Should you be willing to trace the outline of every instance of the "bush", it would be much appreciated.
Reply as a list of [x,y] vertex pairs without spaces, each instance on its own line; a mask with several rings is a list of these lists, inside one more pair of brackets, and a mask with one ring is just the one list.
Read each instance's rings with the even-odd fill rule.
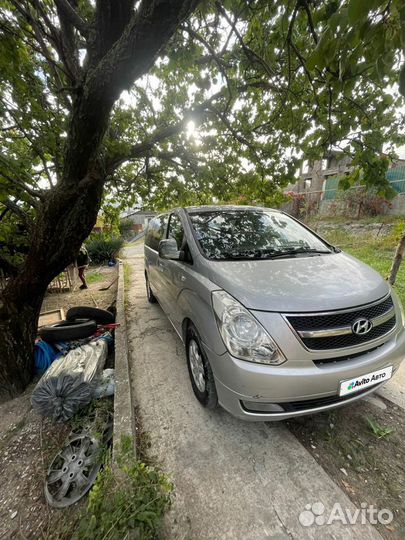
[[347,191],[339,192],[336,201],[336,205],[344,215],[349,215],[358,219],[362,217],[372,217],[386,214],[387,212],[392,206],[389,200],[377,194],[375,190],[366,188],[362,186],[357,186],[354,188],[348,189]]
[[123,239],[116,237],[109,238],[102,233],[97,233],[92,235],[86,243],[86,247],[88,251],[91,261],[95,263],[101,263],[110,261],[115,259],[123,245]]
[[139,540],[150,540],[158,538],[158,534],[164,514],[170,504],[170,497],[173,487],[165,475],[155,468],[146,465],[135,458],[130,440],[121,440],[121,447],[117,460],[117,466],[113,467],[107,463],[97,479],[90,493],[88,503],[80,524],[77,537],[81,540],[114,540],[120,538],[135,538]]
[[129,239],[135,235],[134,228],[134,224],[130,219],[126,218],[120,220],[119,226],[120,236],[125,240]]
[[289,191],[284,194],[289,202],[289,206],[287,212],[293,216],[299,219],[304,218],[308,218],[309,216],[317,214],[319,210],[319,201],[316,192],[314,199],[311,192],[302,192],[298,193],[293,191]]

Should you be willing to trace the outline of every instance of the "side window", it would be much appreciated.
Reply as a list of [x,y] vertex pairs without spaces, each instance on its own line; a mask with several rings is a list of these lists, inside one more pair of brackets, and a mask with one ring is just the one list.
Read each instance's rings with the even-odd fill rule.
[[181,221],[180,217],[176,214],[171,214],[170,218],[168,230],[168,238],[176,239],[177,246],[180,251],[183,243],[184,231]]
[[162,215],[152,219],[149,223],[145,238],[145,245],[158,252],[159,243],[163,238],[165,233],[168,217],[167,215]]
[[151,242],[152,232],[154,225],[154,219],[151,219],[148,224],[145,235],[145,239],[144,242],[146,246],[151,247]]

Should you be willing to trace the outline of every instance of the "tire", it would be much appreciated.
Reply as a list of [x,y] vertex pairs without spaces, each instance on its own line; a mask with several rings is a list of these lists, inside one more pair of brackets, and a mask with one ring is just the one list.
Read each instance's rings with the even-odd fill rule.
[[148,302],[152,304],[157,303],[157,299],[154,295],[152,291],[150,286],[148,277],[145,271],[145,277],[147,296]]
[[[213,409],[217,407],[218,401],[213,373],[207,357],[201,343],[201,340],[193,324],[188,325],[186,337],[186,352],[188,369],[192,387],[195,395],[199,402],[205,407],[209,409]],[[193,360],[193,356],[197,351],[201,360],[197,361],[197,367],[200,361],[200,370],[196,368],[196,364]]]
[[99,324],[110,324],[115,322],[114,314],[109,311],[89,306],[78,306],[70,308],[67,312],[66,317],[67,321],[73,321],[79,319],[91,319],[95,321]]
[[66,341],[80,339],[89,337],[95,333],[97,329],[97,324],[94,320],[82,319],[78,319],[74,321],[62,321],[54,325],[42,327],[39,331],[39,335],[44,341],[49,342]]

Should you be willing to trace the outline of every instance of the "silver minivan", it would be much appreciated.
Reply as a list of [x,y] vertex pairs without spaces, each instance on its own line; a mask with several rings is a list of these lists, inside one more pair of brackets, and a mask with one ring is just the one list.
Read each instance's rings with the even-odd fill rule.
[[398,297],[383,278],[368,266],[333,246],[295,219],[280,211],[264,208],[240,206],[183,207],[158,216],[150,220],[145,237],[145,275],[148,300],[153,303],[157,300],[185,345],[188,366],[192,387],[196,397],[205,407],[212,408],[218,404],[235,416],[249,420],[276,420],[328,410],[354,401],[376,390],[394,375],[405,355],[405,316]]

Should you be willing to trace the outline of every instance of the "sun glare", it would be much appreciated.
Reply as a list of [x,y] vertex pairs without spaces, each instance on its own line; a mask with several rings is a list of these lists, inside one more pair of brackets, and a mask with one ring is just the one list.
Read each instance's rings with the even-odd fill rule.
[[195,136],[196,132],[196,127],[194,121],[190,120],[187,124],[186,129],[186,133],[188,138]]

